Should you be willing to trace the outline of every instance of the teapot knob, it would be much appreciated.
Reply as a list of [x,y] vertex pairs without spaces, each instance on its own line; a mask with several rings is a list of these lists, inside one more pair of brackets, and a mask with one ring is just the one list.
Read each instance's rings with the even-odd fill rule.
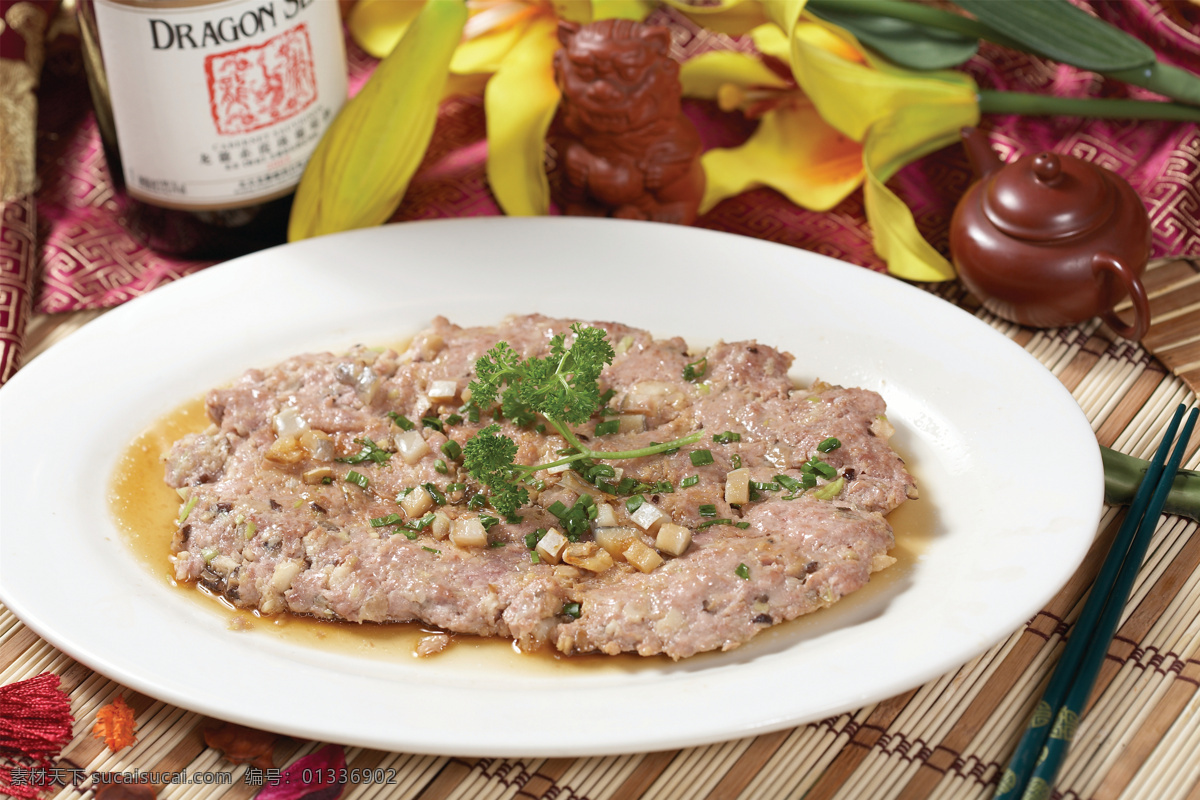
[[1055,153],[1045,152],[1036,156],[1033,162],[1033,171],[1037,180],[1046,185],[1054,185],[1061,173],[1061,162]]

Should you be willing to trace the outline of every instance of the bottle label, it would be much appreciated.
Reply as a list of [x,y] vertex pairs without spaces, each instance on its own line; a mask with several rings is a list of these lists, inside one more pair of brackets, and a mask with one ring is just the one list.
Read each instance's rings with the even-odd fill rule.
[[224,209],[256,204],[291,193],[319,139],[347,97],[346,65],[340,17],[336,0],[202,0],[169,5],[121,0],[95,0],[95,16],[127,191],[133,197],[163,207],[191,210]]

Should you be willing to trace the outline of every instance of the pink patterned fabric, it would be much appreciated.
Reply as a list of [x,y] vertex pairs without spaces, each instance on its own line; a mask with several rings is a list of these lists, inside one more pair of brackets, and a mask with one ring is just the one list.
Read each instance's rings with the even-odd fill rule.
[[[36,293],[36,311],[55,312],[115,305],[212,263],[167,258],[143,248],[122,227],[126,199],[113,190],[105,164],[78,54],[68,49],[52,55],[43,77],[39,134],[38,230],[43,277]],[[993,116],[983,122],[1006,159],[1047,148],[1104,164],[1129,180],[1148,205],[1154,228],[1153,255],[1200,255],[1200,128],[1197,124]],[[485,122],[481,102],[456,98],[443,107],[432,145],[394,221],[500,214],[485,181]],[[758,189],[727,200],[699,219],[698,226],[772,240],[883,271],[885,266],[873,252],[860,191],[829,212],[815,213],[796,207],[770,189]],[[986,44],[965,68],[984,87],[1068,96],[1147,97],[1148,93],[1087,73]],[[973,178],[960,147],[944,149],[903,170],[891,183],[912,208],[921,231],[945,253],[951,209]],[[1184,3],[1131,0],[1120,3],[1095,3],[1096,12],[1148,42],[1168,61],[1200,72],[1200,8]],[[723,114],[708,103],[688,102],[686,111],[697,123],[707,147],[735,145],[753,130],[738,114]],[[701,29],[669,11],[656,11],[652,21],[672,25],[676,58],[718,48],[747,49],[748,45]],[[350,44],[351,91],[360,87],[375,64]]]

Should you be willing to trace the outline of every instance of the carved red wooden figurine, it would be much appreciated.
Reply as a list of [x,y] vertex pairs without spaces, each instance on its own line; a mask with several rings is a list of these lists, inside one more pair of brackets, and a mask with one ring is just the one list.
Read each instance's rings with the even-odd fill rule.
[[550,137],[561,161],[561,179],[556,187],[557,201],[568,215],[601,216],[690,224],[695,220],[704,189],[704,175],[700,165],[701,141],[692,123],[682,114],[678,64],[668,56],[670,33],[666,28],[612,18],[583,26],[560,23],[559,38],[565,46],[554,55],[555,79],[563,95],[558,115]]

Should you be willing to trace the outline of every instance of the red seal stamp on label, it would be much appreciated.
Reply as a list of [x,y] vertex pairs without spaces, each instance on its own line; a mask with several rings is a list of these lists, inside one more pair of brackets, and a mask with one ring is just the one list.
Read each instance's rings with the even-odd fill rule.
[[260,44],[209,56],[204,60],[212,117],[219,134],[244,134],[284,121],[296,115],[316,101],[317,91],[313,53],[306,25],[301,24]]

